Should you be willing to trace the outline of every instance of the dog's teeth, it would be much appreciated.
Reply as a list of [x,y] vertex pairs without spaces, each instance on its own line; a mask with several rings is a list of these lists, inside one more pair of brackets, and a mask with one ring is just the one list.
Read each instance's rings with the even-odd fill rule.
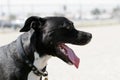
[[62,50],[62,51],[65,55],[65,50],[63,49]]
[[70,62],[68,62],[69,65],[74,65]]
[[65,52],[64,49],[61,49],[62,52]]
[[64,49],[60,47],[60,50],[65,54],[66,54]]

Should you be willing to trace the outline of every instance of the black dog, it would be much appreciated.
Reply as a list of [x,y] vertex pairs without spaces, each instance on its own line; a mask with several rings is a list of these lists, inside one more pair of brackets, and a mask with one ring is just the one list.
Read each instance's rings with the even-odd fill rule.
[[24,26],[20,31],[21,32],[25,32],[24,34],[20,35],[20,37],[16,40],[12,42],[12,43],[2,47],[0,47],[0,80],[27,80],[28,75],[31,70],[32,70],[31,67],[26,64],[28,59],[32,64],[34,61],[34,52],[37,52],[39,55],[41,59],[45,59],[43,63],[40,64],[41,68],[41,69],[45,67],[47,59],[51,57],[51,56],[55,56],[61,59],[66,62],[66,63],[76,65],[74,66],[78,67],[79,61],[79,59],[69,47],[65,45],[65,43],[69,43],[77,45],[84,45],[88,43],[91,40],[92,36],[90,33],[85,32],[76,30],[72,22],[64,17],[48,17],[42,18],[34,16],[32,16],[27,19]]

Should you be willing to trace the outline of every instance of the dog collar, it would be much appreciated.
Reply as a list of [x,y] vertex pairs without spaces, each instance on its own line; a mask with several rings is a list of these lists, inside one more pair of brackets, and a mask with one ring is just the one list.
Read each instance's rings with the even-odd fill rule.
[[23,47],[22,39],[21,36],[17,39],[17,50],[19,53],[22,59],[23,61],[24,59],[24,61],[32,70],[35,75],[40,76],[40,80],[42,80],[42,76],[46,77],[45,78],[45,80],[47,80],[48,72],[46,70],[46,65],[42,70],[38,70],[38,68],[30,61],[26,55],[26,53]]

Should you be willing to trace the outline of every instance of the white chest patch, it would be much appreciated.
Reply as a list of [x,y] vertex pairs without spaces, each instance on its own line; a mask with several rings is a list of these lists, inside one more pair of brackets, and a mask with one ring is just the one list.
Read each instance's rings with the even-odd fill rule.
[[35,65],[38,66],[38,67],[40,70],[44,68],[47,64],[48,60],[53,56],[47,55],[45,55],[45,56],[37,58],[36,62],[35,60]]

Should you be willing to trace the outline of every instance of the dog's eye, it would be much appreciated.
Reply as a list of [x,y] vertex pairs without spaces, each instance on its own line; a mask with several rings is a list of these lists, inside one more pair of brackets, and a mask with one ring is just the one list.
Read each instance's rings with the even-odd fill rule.
[[71,27],[69,26],[67,26],[66,29],[71,29]]

